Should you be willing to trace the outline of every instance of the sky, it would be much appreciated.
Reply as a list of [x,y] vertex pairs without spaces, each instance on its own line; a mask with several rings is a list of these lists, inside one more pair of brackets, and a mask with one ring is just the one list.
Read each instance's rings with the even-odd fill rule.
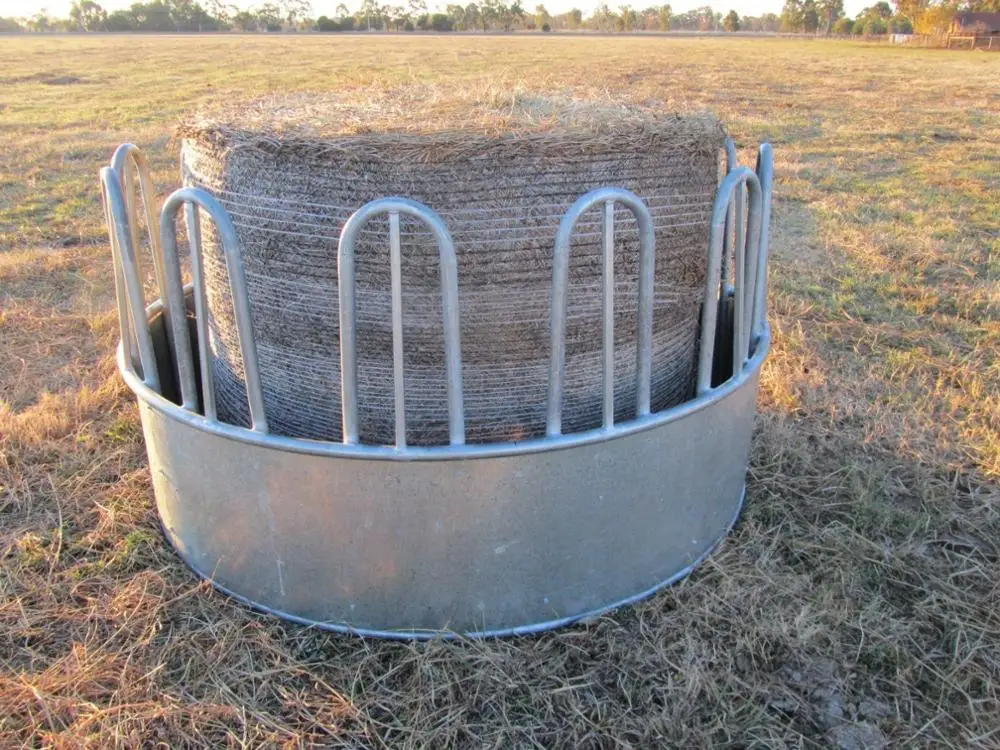
[[[725,13],[732,9],[741,16],[748,15],[756,16],[766,12],[780,13],[784,0],[683,0],[675,0],[670,3],[675,14],[708,4],[719,12]],[[0,16],[32,16],[44,7],[50,15],[67,18],[72,0],[0,0]],[[600,0],[541,0],[551,14],[558,14],[578,6],[587,16],[593,8],[600,4]],[[334,15],[334,10],[341,0],[312,0],[314,15]],[[129,7],[135,0],[96,0],[108,11]],[[848,15],[853,17],[865,6],[872,3],[865,0],[845,0],[845,9]],[[665,0],[633,0],[629,3],[636,9],[660,4]],[[230,0],[231,4],[246,7],[258,4],[264,0]],[[450,0],[428,0],[428,4],[433,9],[435,5],[442,9]],[[532,10],[539,0],[522,0],[522,6],[527,10]],[[607,4],[614,9],[623,4],[624,0],[608,0]],[[344,3],[352,10],[360,5],[359,0]]]

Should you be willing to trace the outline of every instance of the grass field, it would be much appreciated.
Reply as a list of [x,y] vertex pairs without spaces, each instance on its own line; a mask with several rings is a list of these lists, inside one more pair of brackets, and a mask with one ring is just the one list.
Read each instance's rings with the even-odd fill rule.
[[[852,748],[903,747],[995,748],[1000,746],[1000,82],[1000,56],[806,41],[640,38],[213,37],[0,37],[0,747],[304,746],[413,748],[628,747]],[[472,85],[487,77],[541,89],[659,101],[669,108],[712,107],[727,123],[749,160],[756,142],[771,140],[776,156],[772,317],[776,345],[764,373],[746,512],[725,545],[690,579],[637,606],[563,631],[515,640],[404,645],[338,637],[256,615],[199,582],[178,560],[160,535],[135,403],[115,372],[111,354],[117,338],[109,255],[95,176],[120,141],[134,141],[150,153],[161,196],[177,185],[176,120],[201,102],[268,90],[343,88],[360,84],[417,81]]]

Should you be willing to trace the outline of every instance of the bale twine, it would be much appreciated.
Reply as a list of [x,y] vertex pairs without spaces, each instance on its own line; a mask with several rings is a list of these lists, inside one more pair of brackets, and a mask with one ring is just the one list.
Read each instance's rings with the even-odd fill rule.
[[[560,218],[576,199],[594,187],[613,186],[627,188],[643,198],[654,218],[656,241],[652,401],[657,411],[692,397],[710,217],[725,130],[713,116],[658,114],[640,108],[529,96],[462,95],[418,88],[407,91],[271,98],[186,122],[180,129],[184,182],[210,190],[230,212],[242,245],[269,425],[277,434],[331,440],[341,438],[337,265],[337,241],[345,220],[367,201],[392,195],[412,198],[438,211],[450,229],[457,250],[466,431],[468,442],[519,440],[544,434],[549,362],[549,329],[553,244]],[[423,226],[403,217],[402,228],[406,411],[409,444],[447,444],[447,409],[437,245]],[[394,440],[394,417],[388,220],[374,219],[359,238],[356,258],[359,413],[362,442],[388,444]],[[601,423],[601,264],[602,210],[594,209],[580,220],[571,248],[563,428],[567,433],[593,428]],[[247,425],[246,394],[226,270],[214,231],[203,226],[214,373],[220,419]],[[634,416],[639,232],[629,211],[616,210],[615,277],[615,420]]]

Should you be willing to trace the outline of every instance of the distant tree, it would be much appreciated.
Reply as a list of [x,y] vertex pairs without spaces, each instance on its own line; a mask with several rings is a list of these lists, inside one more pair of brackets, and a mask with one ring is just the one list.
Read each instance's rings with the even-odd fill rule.
[[636,29],[638,20],[638,14],[628,5],[623,5],[619,7],[620,13],[620,30],[630,32]]
[[27,21],[27,26],[30,31],[38,33],[41,32],[47,32],[52,30],[53,22],[46,9],[43,8]]
[[922,34],[946,34],[954,18],[954,8],[947,5],[927,5],[916,18],[911,18],[916,32]]
[[910,19],[901,15],[895,15],[890,20],[888,24],[889,33],[904,34],[913,34],[913,25]]
[[819,27],[819,14],[815,0],[804,0],[802,7],[802,30],[807,33],[815,33]]
[[818,0],[818,9],[821,27],[829,34],[835,22],[844,15],[843,0]]
[[463,6],[455,4],[449,4],[446,8],[446,12],[453,20],[455,30],[462,31],[466,30],[465,15],[465,9]]
[[606,4],[600,4],[594,11],[589,20],[590,26],[598,31],[606,32],[615,31],[621,21],[616,14],[612,12]]
[[339,3],[335,10],[336,15],[335,15],[334,19],[339,26],[341,31],[352,31],[355,27],[355,18],[351,14],[347,6],[342,3]]
[[702,6],[694,11],[698,19],[698,30],[705,31],[717,30],[721,24],[721,14],[716,13],[710,6]]
[[451,18],[445,14],[439,13],[435,13],[430,16],[430,25],[431,29],[437,32],[453,31],[453,23]]
[[578,8],[573,8],[567,13],[569,29],[579,29],[582,25],[582,13]]
[[548,11],[542,3],[535,6],[534,19],[536,27],[541,28],[546,25],[551,25],[551,17]]
[[340,24],[336,21],[324,15],[322,15],[316,19],[315,27],[316,31],[323,32],[336,32],[341,30]]
[[130,10],[118,10],[108,14],[105,24],[106,30],[112,32],[123,32],[134,31],[136,26],[135,19]]
[[19,33],[25,30],[18,21],[18,20],[12,17],[0,17],[0,33]]
[[764,13],[759,17],[757,30],[767,32],[778,32],[781,28],[781,20],[779,16],[773,13]]
[[889,3],[884,0],[880,0],[872,6],[862,11],[863,15],[874,18],[876,17],[886,21],[892,17],[893,11]]
[[168,5],[170,18],[176,31],[214,31],[219,29],[219,20],[209,14],[196,0],[170,0]]
[[672,7],[668,4],[659,6],[657,16],[657,28],[661,31],[669,31],[671,26]]
[[380,27],[388,31],[401,31],[408,17],[408,12],[406,8],[401,6],[392,6],[386,5],[380,7],[379,11]]
[[854,22],[850,18],[842,17],[833,24],[832,33],[840,35],[851,35]]
[[467,29],[474,31],[478,30],[481,21],[480,8],[478,4],[474,2],[465,5],[463,17],[464,23]]
[[105,30],[107,15],[103,8],[92,0],[76,0],[72,5],[69,13],[70,19],[78,30],[91,32]]
[[284,22],[291,28],[298,28],[301,23],[312,15],[312,8],[310,0],[279,0],[279,7],[281,11]]
[[228,29],[231,25],[231,17],[237,9],[233,6],[228,5],[222,0],[203,0],[203,6],[208,14],[214,18],[217,22],[218,27],[222,29]]
[[499,16],[498,4],[496,0],[482,0],[479,6],[479,22],[481,27],[484,32],[498,22]]
[[724,27],[727,32],[735,32],[740,30],[740,20],[738,15],[735,10],[730,10],[728,14],[725,16],[724,23]]
[[171,14],[171,7],[161,0],[154,0],[146,3],[134,3],[129,10],[134,20],[134,30],[144,32],[169,32],[178,30],[174,18]]
[[862,30],[864,35],[868,36],[873,35],[881,35],[887,33],[887,24],[880,18],[869,18],[864,24]]
[[804,12],[801,0],[785,0],[781,16],[781,31],[788,32],[794,32],[801,31],[803,27],[803,16]]
[[511,31],[514,26],[522,22],[525,17],[525,13],[518,0],[516,0],[509,6],[501,5],[502,10],[501,14],[505,31]]
[[254,14],[258,31],[266,31],[271,32],[280,31],[282,27],[282,10],[277,4],[268,2],[255,9]]
[[909,18],[915,25],[929,6],[929,0],[892,0],[899,15]]
[[360,19],[369,32],[374,28],[378,28],[378,24],[380,12],[380,7],[377,0],[362,0],[359,12]]
[[244,10],[236,13],[232,16],[231,21],[233,27],[242,32],[247,32],[257,30],[257,19],[255,15],[248,11]]
[[552,26],[548,23],[546,23],[542,25],[541,30],[543,32],[548,33],[552,31]]

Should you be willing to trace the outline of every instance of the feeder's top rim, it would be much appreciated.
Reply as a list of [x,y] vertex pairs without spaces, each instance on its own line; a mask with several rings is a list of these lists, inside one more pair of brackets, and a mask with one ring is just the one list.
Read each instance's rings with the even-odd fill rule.
[[687,154],[718,153],[726,136],[725,128],[711,112],[675,113],[652,104],[640,105],[607,99],[599,101],[566,95],[550,95],[486,86],[457,86],[412,85],[394,89],[365,89],[325,93],[298,92],[221,105],[188,118],[177,128],[178,137],[225,151],[246,149],[340,161],[345,158],[398,162],[402,158],[418,163],[519,157],[573,159],[591,155]]

